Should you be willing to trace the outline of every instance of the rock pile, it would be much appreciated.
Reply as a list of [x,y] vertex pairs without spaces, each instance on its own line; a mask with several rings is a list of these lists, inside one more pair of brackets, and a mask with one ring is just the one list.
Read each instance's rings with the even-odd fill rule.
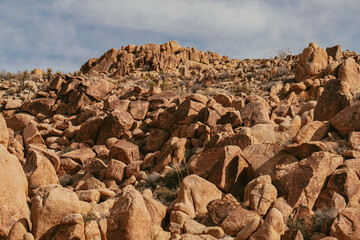
[[119,50],[111,49],[98,59],[91,59],[82,66],[80,73],[53,75],[47,84],[45,80],[33,81],[37,88],[9,91],[10,87],[18,88],[16,80],[6,79],[0,80],[0,160],[1,164],[0,175],[0,239],[173,239],[359,239],[360,197],[359,165],[360,161],[360,116],[358,95],[360,84],[359,55],[346,51],[342,52],[340,46],[324,49],[311,42],[301,55],[270,59],[230,60],[217,54],[182,47],[174,41],[162,45],[148,44],[141,46],[130,45]]

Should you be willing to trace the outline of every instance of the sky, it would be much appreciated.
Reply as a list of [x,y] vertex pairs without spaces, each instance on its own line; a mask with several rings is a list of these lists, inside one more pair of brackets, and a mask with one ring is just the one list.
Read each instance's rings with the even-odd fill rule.
[[249,58],[268,58],[274,50],[289,48],[294,54],[301,53],[308,43],[314,41],[324,48],[340,44],[343,50],[347,49],[360,53],[360,5],[357,0],[247,0],[82,0],[0,0],[0,70],[14,72],[21,70],[39,68],[46,69],[50,66],[54,71],[69,72],[77,71],[90,58],[99,57],[110,48],[118,49],[129,44],[141,45],[147,43],[161,44],[174,39],[183,47],[194,47],[199,50],[217,52],[221,55],[242,59]]

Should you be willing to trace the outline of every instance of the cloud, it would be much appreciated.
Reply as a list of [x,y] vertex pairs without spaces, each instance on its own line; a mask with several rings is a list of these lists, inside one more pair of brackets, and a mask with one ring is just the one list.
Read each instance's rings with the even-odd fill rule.
[[123,45],[152,42],[160,44],[170,40],[176,40],[182,45],[195,47],[201,50],[209,50],[235,58],[255,58],[266,57],[267,53],[273,49],[289,48],[295,53],[299,53],[310,41],[315,41],[324,47],[338,44],[355,51],[359,51],[359,31],[356,27],[360,22],[357,14],[360,8],[355,0],[320,0],[316,1],[304,0],[297,1],[277,0],[255,0],[251,1],[219,0],[198,0],[194,1],[184,0],[135,0],[129,1],[107,0],[59,0],[47,1],[23,0],[15,1],[5,0],[0,11],[0,28],[2,32],[0,36],[0,69],[15,71],[19,69],[26,69],[51,67],[65,72],[77,70],[88,58],[101,56],[108,48],[119,48]]

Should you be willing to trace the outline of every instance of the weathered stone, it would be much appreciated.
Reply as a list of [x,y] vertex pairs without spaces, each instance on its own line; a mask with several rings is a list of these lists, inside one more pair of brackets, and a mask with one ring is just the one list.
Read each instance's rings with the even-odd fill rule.
[[60,225],[53,238],[55,240],[70,239],[74,239],[85,240],[84,229],[84,223],[83,216],[80,214],[70,214],[68,215],[67,215],[61,220]]
[[202,234],[206,227],[206,226],[192,219],[189,219],[184,222],[184,231],[185,233],[189,233],[193,235],[198,235]]
[[110,179],[114,180],[118,183],[121,183],[123,180],[125,176],[125,172],[126,164],[121,161],[120,161],[113,159],[111,159],[107,169],[106,170],[106,179]]
[[256,213],[252,211],[250,211],[246,209],[241,206],[238,206],[238,207],[231,211],[228,216],[224,219],[220,226],[223,230],[224,229],[225,233],[236,236],[238,232],[255,219],[260,218],[260,216]]
[[277,189],[271,183],[271,177],[268,175],[263,175],[253,180],[247,184],[245,188],[244,199],[244,205],[257,212],[261,215],[265,215],[270,207],[272,203],[277,197]]
[[132,188],[131,188],[123,192],[115,202],[110,212],[107,222],[107,233],[106,235],[108,240],[122,239],[126,240],[139,239],[154,239],[153,233],[151,217],[147,209],[143,198],[139,192]]
[[113,89],[114,85],[108,81],[101,79],[97,79],[97,80],[91,83],[86,89],[85,93],[90,96],[94,98],[95,100],[99,101],[101,100]]
[[49,185],[39,190],[39,192],[32,198],[31,213],[33,224],[32,232],[36,240],[37,239],[50,239],[54,235],[56,230],[56,226],[61,223],[61,220],[69,214],[81,213],[81,209],[79,200],[76,194],[70,190],[59,186],[53,186],[49,188]]
[[262,219],[259,217],[255,217],[252,221],[248,223],[245,227],[240,230],[236,236],[236,240],[246,240],[260,227],[262,223]]
[[27,219],[29,222],[29,209],[27,204],[28,184],[27,180],[21,165],[18,159],[14,155],[10,154],[2,144],[0,144],[0,194],[1,194],[0,201],[0,239],[3,238],[5,239],[8,235],[11,228],[18,220],[23,219]]
[[331,227],[330,232],[330,236],[335,237],[338,239],[350,240],[351,239],[359,239],[360,237],[360,209],[358,208],[346,208],[341,211],[335,219]]
[[130,107],[129,111],[131,115],[132,115],[135,120],[142,120],[145,118],[148,111],[149,106],[149,102],[145,101],[135,101],[131,102],[129,107]]
[[113,159],[119,160],[125,163],[125,164],[129,164],[130,162],[137,161],[139,158],[139,147],[136,145],[130,142],[124,140],[120,140],[115,143],[115,144],[110,150],[109,157]]
[[266,217],[264,222],[259,228],[249,239],[250,240],[263,239],[270,239],[279,240],[281,239],[281,235],[283,235],[285,230],[285,225],[283,221],[283,217],[280,211],[279,212],[276,208],[272,208]]
[[45,144],[45,143],[40,133],[37,128],[37,127],[34,123],[30,123],[23,131],[23,137],[26,148],[28,148],[30,144]]
[[154,172],[156,172],[160,173],[165,167],[170,165],[175,167],[179,167],[183,161],[185,164],[186,157],[185,153],[186,149],[186,144],[187,140],[188,139],[184,138],[171,137],[165,144],[160,151],[159,155],[156,158],[156,163],[153,169]]
[[325,152],[315,152],[309,157],[300,161],[298,165],[289,172],[284,180],[285,182],[285,188],[283,194],[284,197],[287,201],[290,206],[295,207],[299,206],[301,204],[311,209],[314,205],[316,200],[320,193],[322,187],[326,179],[336,168],[342,164],[343,160],[341,156],[335,155]]
[[311,141],[319,141],[326,136],[327,133],[330,132],[330,128],[331,126],[329,122],[327,122],[315,121],[311,123],[302,127],[300,130],[292,140],[293,142],[298,143],[303,143]]
[[39,98],[37,99],[24,101],[22,105],[22,110],[30,113],[35,116],[39,114],[40,113],[48,117],[52,116],[53,110],[52,108],[55,103],[55,100],[51,98]]
[[360,86],[360,68],[359,64],[357,64],[353,58],[349,57],[339,66],[338,79],[349,84],[351,93],[352,92],[357,92],[357,91]]
[[0,115],[0,144],[2,144],[6,149],[8,146],[9,138],[9,134],[5,120],[1,114]]
[[336,114],[351,104],[353,98],[352,96],[350,87],[348,83],[335,79],[328,81],[325,87],[324,91],[320,97],[315,107],[314,112],[314,120],[324,121],[328,121],[332,119]]
[[88,119],[80,128],[76,135],[76,140],[80,142],[90,142],[95,143],[98,136],[100,132],[100,128],[102,125],[104,120],[102,117],[96,116]]
[[269,116],[269,112],[267,108],[263,102],[259,101],[254,101],[245,105],[240,111],[243,122],[245,126],[250,126],[248,127],[261,123],[266,123],[270,120]]
[[315,42],[311,42],[308,47],[303,50],[302,54],[299,55],[299,62],[296,67],[296,72],[295,77],[298,82],[302,81],[308,78],[318,77],[320,75],[321,71],[327,67],[328,61],[328,56],[326,52],[323,48],[318,47],[318,46]]
[[21,131],[27,126],[28,126],[35,117],[31,115],[24,113],[17,113],[19,114],[15,114],[8,118],[7,117],[6,123],[8,127],[15,131]]
[[188,164],[189,171],[206,179],[213,183],[221,189],[226,192],[230,191],[233,185],[238,179],[239,175],[249,166],[241,156],[241,149],[236,146],[226,146],[226,147],[210,149],[192,158],[191,159]]
[[94,151],[90,148],[79,148],[81,149],[74,150],[66,153],[61,156],[63,158],[70,158],[72,159],[81,165],[83,165],[84,161],[87,159],[91,158],[96,157],[96,155]]
[[206,107],[206,108],[201,109],[198,113],[196,120],[211,127],[215,126],[216,125],[218,120],[220,119],[220,115],[214,110]]
[[186,214],[191,218],[195,217],[199,214],[205,214],[207,211],[206,207],[209,202],[215,199],[221,199],[222,195],[221,191],[213,184],[202,178],[196,175],[190,175],[185,177],[181,183],[180,187],[176,201],[174,205],[174,211],[180,211]]
[[146,150],[152,152],[157,151],[161,149],[168,139],[170,135],[169,132],[161,129],[152,129],[149,136],[146,139]]
[[49,159],[48,159],[39,152],[35,150],[30,148],[27,155],[27,164],[24,168],[24,170],[28,180],[29,190],[30,192],[35,189],[45,185],[52,184],[58,184],[59,180],[56,174],[55,168],[54,168]]
[[105,143],[107,139],[111,138],[112,137],[120,138],[123,134],[124,132],[129,130],[132,126],[134,121],[133,117],[127,112],[116,110],[114,110],[105,118],[103,123],[100,129],[100,131],[99,135],[97,139],[97,144],[100,145]]
[[229,111],[224,115],[217,121],[217,124],[225,124],[230,123],[233,128],[239,127],[242,123],[242,119],[238,110],[232,110],[234,111]]
[[360,130],[360,101],[356,101],[356,102],[349,106],[348,106],[341,111],[337,114],[330,120],[331,124],[343,137],[347,137],[352,131],[356,131]]
[[339,45],[338,45],[331,47],[327,47],[326,50],[327,54],[333,58],[333,60],[337,61],[341,60],[342,56],[341,46]]
[[294,143],[294,144],[287,145],[283,150],[289,153],[299,160],[301,160],[310,156],[312,153],[322,151],[326,151],[327,149],[327,147],[325,143],[318,141],[309,141],[311,142],[307,142],[299,144]]
[[230,212],[240,205],[240,204],[235,198],[232,194],[227,194],[221,199],[211,200],[207,206],[208,213],[210,216],[215,225],[220,225]]

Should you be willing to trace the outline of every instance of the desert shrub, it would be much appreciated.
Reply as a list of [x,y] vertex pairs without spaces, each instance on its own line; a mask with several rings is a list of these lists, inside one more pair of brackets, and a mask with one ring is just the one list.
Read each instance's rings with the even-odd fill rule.
[[178,189],[169,188],[162,186],[160,186],[155,190],[154,195],[155,193],[155,198],[157,199],[164,204],[169,203],[170,203],[176,199],[177,198],[178,190]]
[[283,67],[279,67],[276,72],[276,77],[279,77],[284,76],[289,74],[290,72],[286,66],[281,66]]
[[288,48],[284,49],[273,49],[270,53],[270,58],[280,57],[279,58],[281,59],[285,58],[289,55],[292,55],[292,51]]
[[97,220],[101,218],[102,217],[100,217],[96,214],[92,212],[88,212],[90,213],[83,213],[81,214],[85,223],[93,220]]
[[150,87],[156,87],[157,85],[157,83],[153,80],[149,80],[148,82],[147,80],[147,85]]

